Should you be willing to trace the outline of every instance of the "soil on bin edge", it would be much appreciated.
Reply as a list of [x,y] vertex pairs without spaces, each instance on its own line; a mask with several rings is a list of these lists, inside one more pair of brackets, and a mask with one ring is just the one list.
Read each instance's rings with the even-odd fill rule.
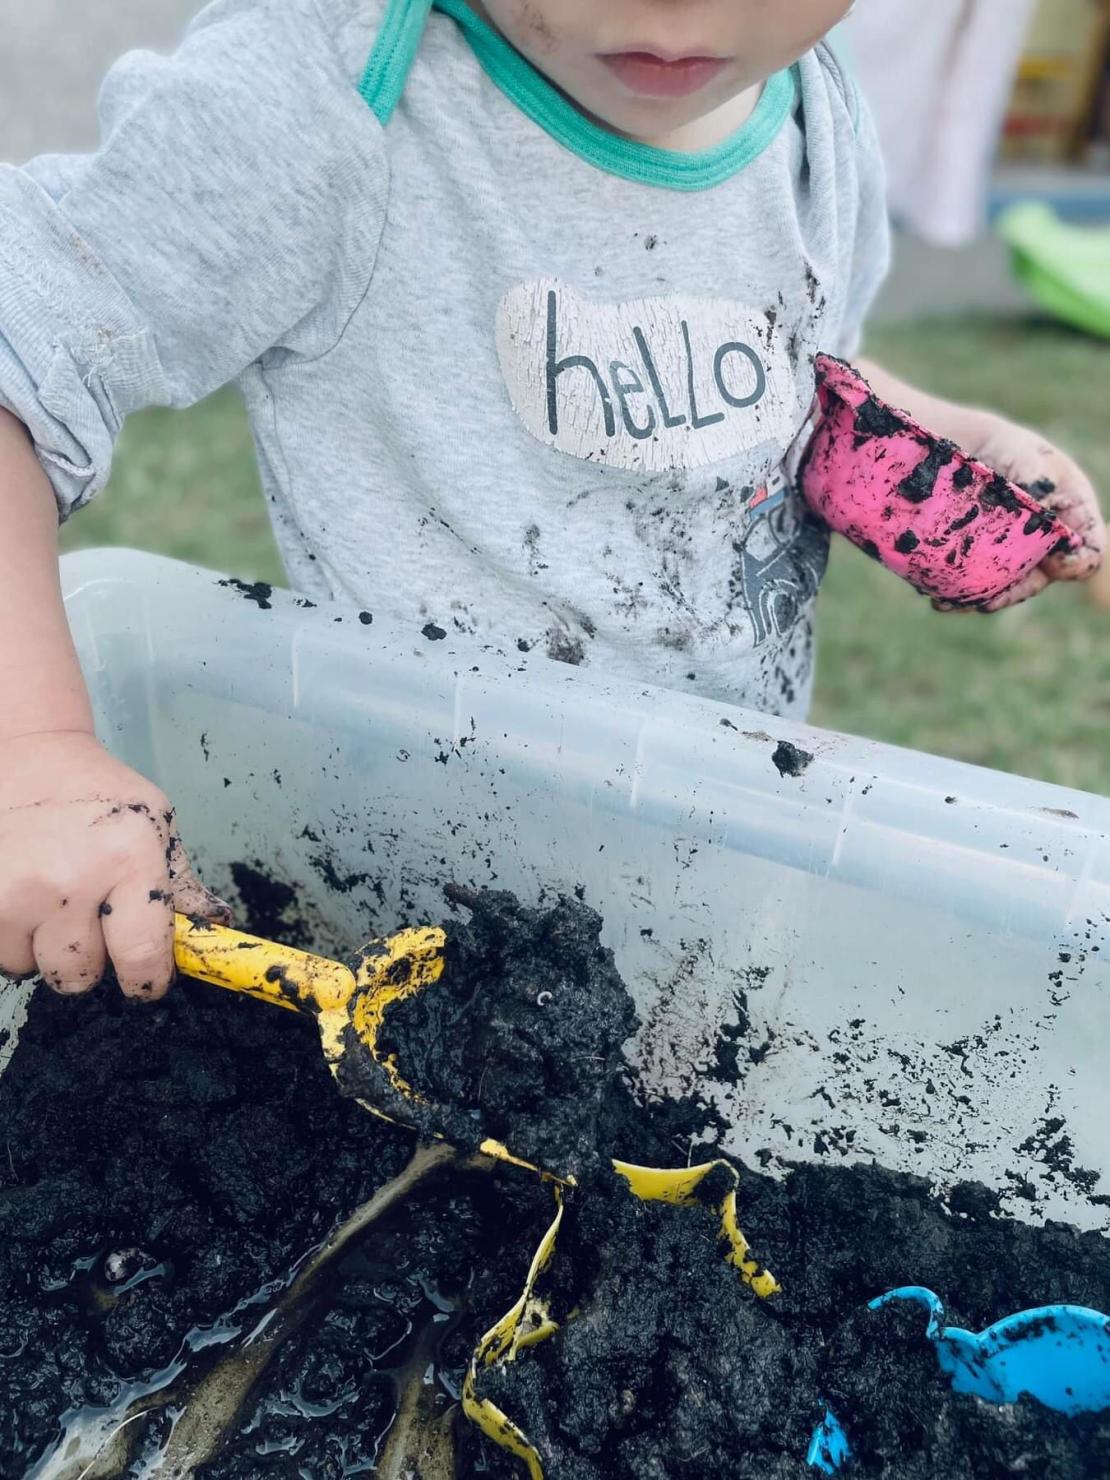
[[[1110,1475],[1110,1427],[1102,1416],[1064,1421],[1028,1402],[1000,1410],[949,1393],[916,1316],[860,1314],[868,1298],[900,1284],[925,1283],[946,1298],[950,1320],[976,1330],[1013,1311],[1055,1300],[1110,1309],[1110,1249],[1103,1238],[1057,1225],[1038,1230],[1000,1217],[991,1192],[967,1185],[942,1204],[924,1181],[875,1168],[800,1167],[780,1183],[741,1166],[741,1227],[784,1288],[769,1303],[758,1300],[722,1260],[716,1208],[638,1204],[587,1147],[581,1188],[571,1197],[546,1291],[557,1314],[580,1308],[555,1337],[484,1380],[542,1449],[548,1480],[720,1476],[722,1452],[739,1480],[813,1475],[802,1459],[812,1426],[831,1402],[851,1434],[858,1475],[938,1479],[1026,1474],[1061,1480]],[[63,1413],[107,1405],[170,1370],[196,1329],[217,1334],[166,1393],[240,1349],[309,1250],[407,1163],[415,1142],[337,1095],[311,1023],[186,982],[161,1005],[132,1007],[107,986],[80,1000],[38,992],[0,1094],[0,1474],[21,1476],[56,1442]],[[451,1412],[475,1341],[514,1301],[552,1209],[551,1192],[531,1173],[442,1170],[339,1260],[238,1410],[225,1415],[225,1443],[194,1472],[203,1480],[249,1480],[270,1475],[326,1480],[370,1472],[399,1429],[397,1397],[432,1372],[435,1412]],[[599,1030],[546,1009],[507,1016],[507,1042],[528,1044],[532,1071],[560,1085],[569,1038],[586,1031],[605,1069],[580,1083],[589,1124],[628,1159],[662,1164],[711,1156],[716,1127],[710,1110],[690,1100],[638,1106],[609,1040],[630,1017],[590,913],[576,905],[531,912],[498,895],[474,900],[468,935],[449,922],[464,961],[509,962],[506,978],[523,987],[528,960],[567,983],[601,981],[609,1001]],[[455,1415],[456,1475],[523,1476],[523,1468]],[[166,1399],[133,1424],[132,1454],[154,1455],[173,1438]],[[485,1058],[505,1062],[509,1086],[482,1111],[506,1113],[533,1084],[499,1043],[484,1043]],[[256,909],[293,909],[289,895],[267,901],[264,875],[251,874]],[[728,1028],[721,1063],[742,1066],[737,1025]],[[538,1117],[539,1134],[568,1135],[572,1153],[582,1154],[581,1138]],[[472,1083],[452,1060],[441,1082]]]

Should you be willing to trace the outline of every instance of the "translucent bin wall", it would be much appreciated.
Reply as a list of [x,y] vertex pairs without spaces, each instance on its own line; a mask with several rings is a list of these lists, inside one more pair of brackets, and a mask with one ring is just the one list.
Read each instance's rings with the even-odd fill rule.
[[[973,1176],[1000,1187],[1009,1212],[1103,1226],[1110,1183],[1110,992],[1110,801],[800,726],[686,696],[609,683],[584,670],[446,639],[403,638],[345,608],[316,608],[276,591],[267,607],[210,574],[135,553],[96,551],[69,558],[63,566],[70,614],[106,743],[170,792],[201,875],[233,899],[232,864],[247,862],[298,888],[288,918],[317,945],[346,955],[371,933],[446,917],[443,882],[511,888],[527,900],[575,890],[604,914],[607,938],[641,1008],[638,1059],[655,1085],[712,1084],[732,1128],[731,1150],[773,1168],[794,1159],[872,1160],[949,1183]],[[719,1032],[746,1023],[736,1084],[714,1082]],[[815,757],[800,775],[781,774],[773,755],[784,740]]]

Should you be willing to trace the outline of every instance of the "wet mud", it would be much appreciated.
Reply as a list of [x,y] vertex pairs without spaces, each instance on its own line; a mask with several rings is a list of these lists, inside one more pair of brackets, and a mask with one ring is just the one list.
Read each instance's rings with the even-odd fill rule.
[[773,762],[781,777],[800,777],[814,760],[814,755],[788,741],[783,740],[779,742],[771,757]]
[[259,1475],[308,1476],[316,1480],[362,1473],[389,1475],[395,1480],[452,1480],[458,1473],[459,1396],[472,1352],[482,1333],[514,1299],[527,1267],[529,1236],[535,1240],[551,1214],[550,1192],[519,1174],[449,1168],[428,1180],[330,1272],[311,1317],[276,1351],[272,1366],[253,1388],[214,1456],[194,1472],[204,1480],[254,1480]]
[[[375,1471],[412,1372],[436,1370],[435,1401],[449,1412],[477,1337],[515,1298],[534,1245],[551,1215],[551,1192],[536,1178],[447,1166],[435,1172],[390,1218],[357,1240],[286,1310],[298,1272],[333,1229],[406,1168],[418,1143],[337,1094],[312,1023],[193,983],[179,982],[164,1003],[131,1007],[108,985],[78,1000],[38,991],[10,1066],[0,1081],[0,1474],[16,1480],[52,1458],[59,1479],[129,1474],[138,1460],[167,1454],[176,1466],[158,1473],[236,1480],[266,1475],[328,1477]],[[284,1336],[255,1372],[249,1364],[276,1321]],[[79,1429],[91,1437],[63,1464],[60,1455]],[[204,1401],[187,1446],[190,1406]]]
[[394,1055],[402,1075],[439,1108],[438,1125],[456,1145],[471,1149],[488,1136],[509,1146],[517,1155],[553,1171],[578,1174],[612,1147],[613,1099],[622,1097],[629,1072],[621,1050],[637,1028],[635,1008],[609,950],[600,944],[601,917],[577,900],[563,899],[547,909],[528,909],[508,893],[448,891],[467,916],[449,924],[444,973],[436,984],[388,1010],[378,1042],[381,1052]]
[[[708,1203],[680,1206],[634,1200],[622,1178],[598,1176],[577,1194],[564,1222],[548,1288],[540,1288],[563,1323],[557,1335],[507,1363],[485,1368],[477,1390],[513,1419],[541,1454],[546,1480],[632,1480],[660,1476],[720,1477],[725,1454],[730,1477],[774,1476],[779,1461],[803,1455],[821,1411],[818,1391],[819,1335],[775,1319],[723,1258],[719,1211]],[[523,1472],[489,1455],[494,1474],[515,1475]]]
[[825,1369],[825,1392],[850,1433],[853,1459],[848,1476],[897,1476],[904,1480],[1026,1476],[1046,1480],[1110,1475],[1110,1416],[1093,1414],[1065,1417],[1028,1400],[1000,1407],[954,1392],[938,1367],[932,1344],[923,1339],[924,1314],[918,1306],[894,1306],[857,1316],[833,1340]]
[[234,590],[245,599],[255,604],[261,610],[272,610],[273,587],[269,583],[262,581],[249,583],[237,578],[225,578],[219,580],[218,584],[223,587]]
[[[1064,1418],[1029,1400],[1001,1408],[953,1392],[941,1374],[920,1307],[867,1312],[867,1301],[903,1284],[922,1283],[945,1297],[949,1323],[976,1331],[1020,1310],[1057,1302],[1110,1310],[1110,1246],[1102,1236],[1055,1225],[1038,1229],[998,1216],[996,1195],[975,1184],[963,1184],[943,1200],[923,1180],[873,1167],[804,1167],[777,1181],[741,1169],[740,1226],[782,1286],[768,1301],[757,1298],[724,1261],[713,1209],[636,1204],[617,1186],[592,1185],[570,1208],[546,1293],[557,1316],[572,1312],[554,1337],[483,1375],[482,1388],[528,1435],[541,1455],[548,1480],[679,1476],[702,1480],[720,1476],[720,1455],[728,1453],[730,1476],[812,1478],[805,1456],[813,1431],[830,1405],[849,1434],[854,1459],[844,1474],[898,1480],[984,1480],[1019,1475],[1090,1480],[1110,1474],[1110,1414]],[[482,1439],[466,1436],[467,1453],[497,1476],[523,1476],[525,1470]]]
[[[0,1475],[71,1480],[142,1474],[236,1480],[273,1475],[325,1480],[359,1474],[421,1477],[524,1476],[524,1468],[462,1419],[458,1395],[480,1336],[515,1302],[554,1205],[551,1186],[529,1172],[454,1153],[385,1124],[336,1092],[312,1022],[185,981],[158,1005],[132,1005],[106,986],[79,1000],[39,991],[0,1090]],[[480,1380],[541,1451],[547,1477],[720,1477],[722,1453],[739,1480],[813,1475],[803,1458],[814,1427],[831,1404],[850,1434],[854,1475],[952,1480],[1024,1474],[1067,1480],[1110,1475],[1110,1425],[1101,1414],[1067,1421],[1027,1401],[1002,1409],[953,1395],[940,1376],[920,1311],[865,1313],[867,1300],[903,1284],[926,1284],[944,1298],[950,1322],[977,1330],[1019,1310],[1057,1301],[1110,1310],[1110,1244],[1100,1234],[1011,1222],[988,1189],[967,1184],[942,1199],[922,1180],[871,1167],[804,1166],[774,1180],[740,1164],[739,1220],[757,1258],[778,1277],[780,1292],[761,1301],[724,1260],[715,1182],[698,1205],[640,1204],[607,1168],[608,1156],[664,1167],[713,1158],[721,1127],[703,1102],[640,1099],[621,1051],[636,1018],[592,912],[574,900],[530,911],[507,895],[455,895],[448,973],[392,1031],[407,1072],[469,1110],[537,1153],[552,1147],[582,1168],[541,1293],[560,1324],[556,1334]],[[255,869],[236,876],[251,928],[297,918],[297,895]],[[728,1028],[718,1058],[740,1063],[745,1022]]]
[[50,1448],[66,1410],[113,1404],[127,1380],[145,1379],[172,1364],[192,1331],[213,1325],[286,1271],[344,1215],[401,1168],[410,1151],[406,1139],[335,1096],[312,1025],[192,984],[179,984],[163,1004],[131,1006],[108,984],[77,1000],[37,991],[16,1052],[0,1083],[0,1412],[0,1473],[15,1477]]

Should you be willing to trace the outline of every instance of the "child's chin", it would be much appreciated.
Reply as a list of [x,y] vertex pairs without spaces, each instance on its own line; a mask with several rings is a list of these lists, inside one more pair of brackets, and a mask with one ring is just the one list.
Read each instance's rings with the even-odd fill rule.
[[690,99],[632,99],[625,96],[618,99],[606,98],[596,110],[589,110],[598,121],[613,131],[649,145],[665,146],[675,131],[692,124],[713,110],[704,100]]

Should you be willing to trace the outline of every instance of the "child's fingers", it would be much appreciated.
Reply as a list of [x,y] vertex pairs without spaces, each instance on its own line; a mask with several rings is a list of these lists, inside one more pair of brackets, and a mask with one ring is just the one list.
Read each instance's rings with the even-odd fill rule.
[[1027,601],[1041,592],[1050,584],[1051,578],[1041,566],[1034,570],[1008,590],[981,609],[990,615]]
[[1079,535],[1081,543],[1078,549],[1048,556],[1040,568],[1053,580],[1084,580],[1095,574],[1102,564],[1106,554],[1107,532],[1095,490],[1081,470],[1076,466],[1044,500],[1045,506],[1050,509],[1071,529]]
[[108,912],[102,916],[104,940],[122,990],[126,995],[150,1002],[164,996],[174,976],[173,931],[173,908],[169,876],[154,881],[131,878],[115,888],[106,902]]
[[35,929],[32,942],[35,965],[43,980],[55,991],[64,994],[79,994],[88,991],[101,980],[105,972],[107,960],[103,935],[95,908],[79,909],[72,904],[57,910]]
[[0,923],[0,975],[18,979],[33,974],[36,968],[31,931],[24,926]]
[[1081,581],[1089,579],[1102,567],[1105,557],[1105,530],[1091,525],[1084,531],[1079,531],[1084,542],[1074,551],[1064,551],[1048,557],[1042,564],[1041,569],[1054,581]]
[[207,889],[196,876],[186,855],[178,835],[174,832],[171,836],[169,850],[169,875],[174,907],[176,911],[184,915],[199,917],[220,925],[231,925],[233,914],[231,906]]

